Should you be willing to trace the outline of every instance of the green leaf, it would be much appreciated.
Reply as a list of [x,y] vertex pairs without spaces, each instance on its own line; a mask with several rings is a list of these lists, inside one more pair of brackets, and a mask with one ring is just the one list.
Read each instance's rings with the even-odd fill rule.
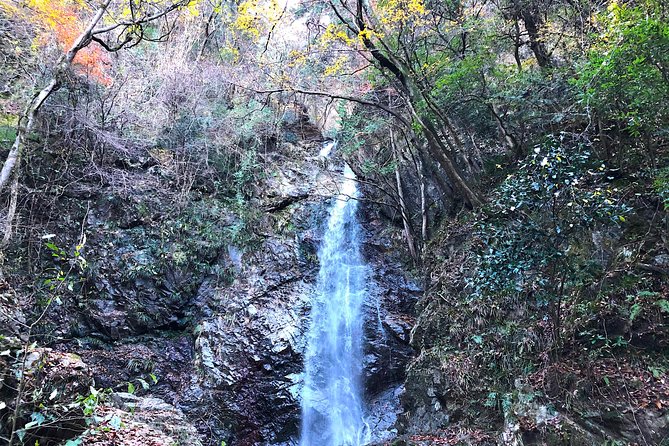
[[134,394],[136,389],[135,390],[135,385],[129,381],[127,389],[128,393],[133,394]]
[[664,299],[661,299],[655,302],[655,304],[659,307],[661,311],[665,313],[669,313],[669,301],[668,301]]
[[632,323],[640,313],[642,309],[641,304],[637,303],[631,306],[629,320]]
[[649,366],[648,368],[649,370],[652,374],[655,379],[658,379],[662,377],[666,371],[666,370],[660,367]]
[[114,415],[109,422],[109,424],[113,429],[118,430],[121,428],[121,418],[119,417],[120,416]]
[[27,423],[24,427],[24,429],[29,429],[35,426],[40,426],[46,419],[44,415],[42,413],[38,412],[33,412],[31,415],[31,419],[32,421]]

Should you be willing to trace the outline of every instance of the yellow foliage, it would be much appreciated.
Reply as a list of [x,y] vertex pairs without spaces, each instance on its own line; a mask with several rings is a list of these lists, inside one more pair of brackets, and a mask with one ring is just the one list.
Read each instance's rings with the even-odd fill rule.
[[190,2],[186,7],[186,9],[190,16],[195,17],[199,16],[200,15],[200,11],[199,6],[197,2]]
[[337,58],[333,64],[327,67],[323,74],[326,76],[334,76],[340,73],[343,69],[348,59],[346,56],[341,56]]
[[220,50],[220,54],[221,58],[227,61],[235,63],[239,61],[240,55],[239,49],[230,44],[225,44]]
[[[53,42],[63,51],[68,50],[83,31],[86,25],[85,19],[91,11],[85,0],[30,0],[20,3],[16,0],[0,0],[0,8],[8,14],[17,19],[33,25],[38,33],[33,45],[34,50]],[[74,62],[75,67],[80,71],[90,75],[102,83],[107,83],[111,81],[104,71],[104,66],[108,59],[106,54],[98,45],[91,45],[79,51]]]
[[282,15],[283,9],[277,0],[246,0],[238,5],[237,12],[237,16],[233,24],[233,28],[251,37],[256,42],[262,33],[276,24],[280,19]]
[[329,46],[332,42],[342,43],[348,46],[352,46],[355,41],[348,36],[343,26],[330,23],[326,28],[324,32],[320,38],[320,44],[324,47]]
[[6,14],[10,16],[16,16],[20,14],[20,10],[18,6],[14,2],[7,0],[0,0],[0,10],[4,12]]
[[616,12],[619,8],[620,10],[620,6],[617,0],[611,0],[609,4],[608,6],[607,4],[607,10],[610,12]]
[[379,5],[379,18],[382,24],[393,27],[398,26],[403,26],[410,22],[420,24],[428,12],[423,1],[424,0],[387,0]]
[[383,36],[382,34],[374,31],[368,28],[366,28],[359,32],[358,37],[359,42],[362,43],[366,40],[371,40],[375,37],[378,38],[382,38]]
[[290,67],[296,67],[303,66],[306,62],[308,58],[308,55],[306,51],[291,50],[289,54],[290,61],[288,65]]

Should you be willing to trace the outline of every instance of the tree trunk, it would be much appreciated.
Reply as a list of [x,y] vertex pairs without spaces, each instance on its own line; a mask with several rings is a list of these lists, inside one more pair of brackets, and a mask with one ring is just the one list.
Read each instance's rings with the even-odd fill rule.
[[415,263],[418,259],[411,223],[404,196],[403,188],[400,171],[400,159],[397,146],[395,142],[394,134],[391,128],[390,135],[391,145],[395,162],[395,170],[396,184],[400,208],[405,236],[409,251],[410,254]]
[[500,111],[498,106],[494,104],[488,104],[489,109],[497,125],[500,136],[502,137],[508,148],[511,153],[518,158],[521,158],[523,154],[522,153],[519,145],[514,135],[508,131],[507,127],[502,119]]
[[421,203],[421,230],[422,248],[423,248],[428,239],[428,221],[427,200],[425,178],[426,177],[424,164],[421,159],[419,162],[420,193]]
[[468,184],[460,172],[455,163],[448,155],[448,150],[436,133],[430,121],[422,118],[415,110],[412,103],[410,109],[415,118],[421,126],[423,135],[426,137],[428,150],[431,155],[439,164],[444,170],[451,181],[455,189],[462,197],[467,205],[472,209],[480,206],[482,202],[478,196]]
[[[14,171],[13,179],[10,191],[10,200],[6,218],[3,238],[0,247],[8,245],[13,232],[13,223],[17,208],[18,202],[19,174],[18,166]],[[17,160],[17,164],[19,164],[21,160]]]
[[105,0],[99,7],[96,13],[89,23],[86,29],[75,41],[68,51],[60,57],[56,63],[53,77],[49,82],[35,97],[27,106],[19,121],[17,128],[17,134],[14,142],[0,172],[0,193],[9,182],[13,170],[20,156],[25,144],[25,140],[31,132],[40,109],[44,103],[53,92],[57,90],[60,85],[61,78],[66,70],[71,66],[74,59],[79,51],[90,44],[95,26],[99,23],[112,0]]
[[517,19],[514,19],[514,27],[515,33],[513,37],[514,41],[514,57],[519,74],[522,71],[522,63],[520,55],[520,49],[523,44],[521,37],[521,33],[520,26]]
[[[430,155],[434,157],[444,170],[456,189],[462,196],[467,206],[473,209],[479,207],[483,202],[470,186],[458,168],[452,157],[453,148],[449,148],[445,146],[429,117],[419,114],[416,109],[420,97],[424,97],[400,61],[396,60],[392,55],[383,54],[362,31],[368,29],[364,17],[362,0],[358,0],[355,21],[364,46],[378,63],[381,69],[385,69],[391,72],[399,82],[407,96],[410,111],[421,127],[422,132],[427,139]],[[448,127],[451,123],[446,120],[443,125]],[[451,134],[457,140],[454,130]],[[446,136],[447,144],[451,144]],[[335,12],[340,17],[335,7]],[[427,101],[429,107],[430,101]]]
[[529,6],[527,7],[521,7],[520,15],[527,31],[530,42],[530,48],[535,56],[538,64],[541,68],[548,68],[552,66],[552,61],[540,35],[540,31],[543,25],[543,20],[538,11],[535,11],[533,6]]

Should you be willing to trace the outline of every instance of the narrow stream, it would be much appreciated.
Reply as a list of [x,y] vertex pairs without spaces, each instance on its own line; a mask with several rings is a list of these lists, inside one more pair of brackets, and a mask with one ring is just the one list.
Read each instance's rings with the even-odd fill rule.
[[319,252],[320,268],[316,292],[312,304],[312,320],[308,336],[308,344],[305,356],[305,380],[302,392],[302,411],[301,446],[359,446],[368,441],[368,431],[363,418],[364,411],[361,390],[361,379],[363,320],[362,306],[365,297],[366,269],[360,253],[360,226],[356,217],[358,192],[354,174],[347,164],[344,173],[344,181],[341,185],[339,195],[331,207],[326,231]]

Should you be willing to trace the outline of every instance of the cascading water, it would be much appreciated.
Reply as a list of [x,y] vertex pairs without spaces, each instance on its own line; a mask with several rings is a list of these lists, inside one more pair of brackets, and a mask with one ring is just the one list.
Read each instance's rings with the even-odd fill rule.
[[302,413],[301,446],[358,446],[368,442],[368,430],[364,422],[360,379],[361,375],[363,324],[362,306],[365,297],[366,269],[360,253],[360,227],[356,217],[358,192],[354,173],[347,164],[339,196],[331,208],[327,228],[319,251],[320,267],[316,293],[313,300],[311,325],[308,336],[308,344],[305,356],[305,379],[302,391]]

